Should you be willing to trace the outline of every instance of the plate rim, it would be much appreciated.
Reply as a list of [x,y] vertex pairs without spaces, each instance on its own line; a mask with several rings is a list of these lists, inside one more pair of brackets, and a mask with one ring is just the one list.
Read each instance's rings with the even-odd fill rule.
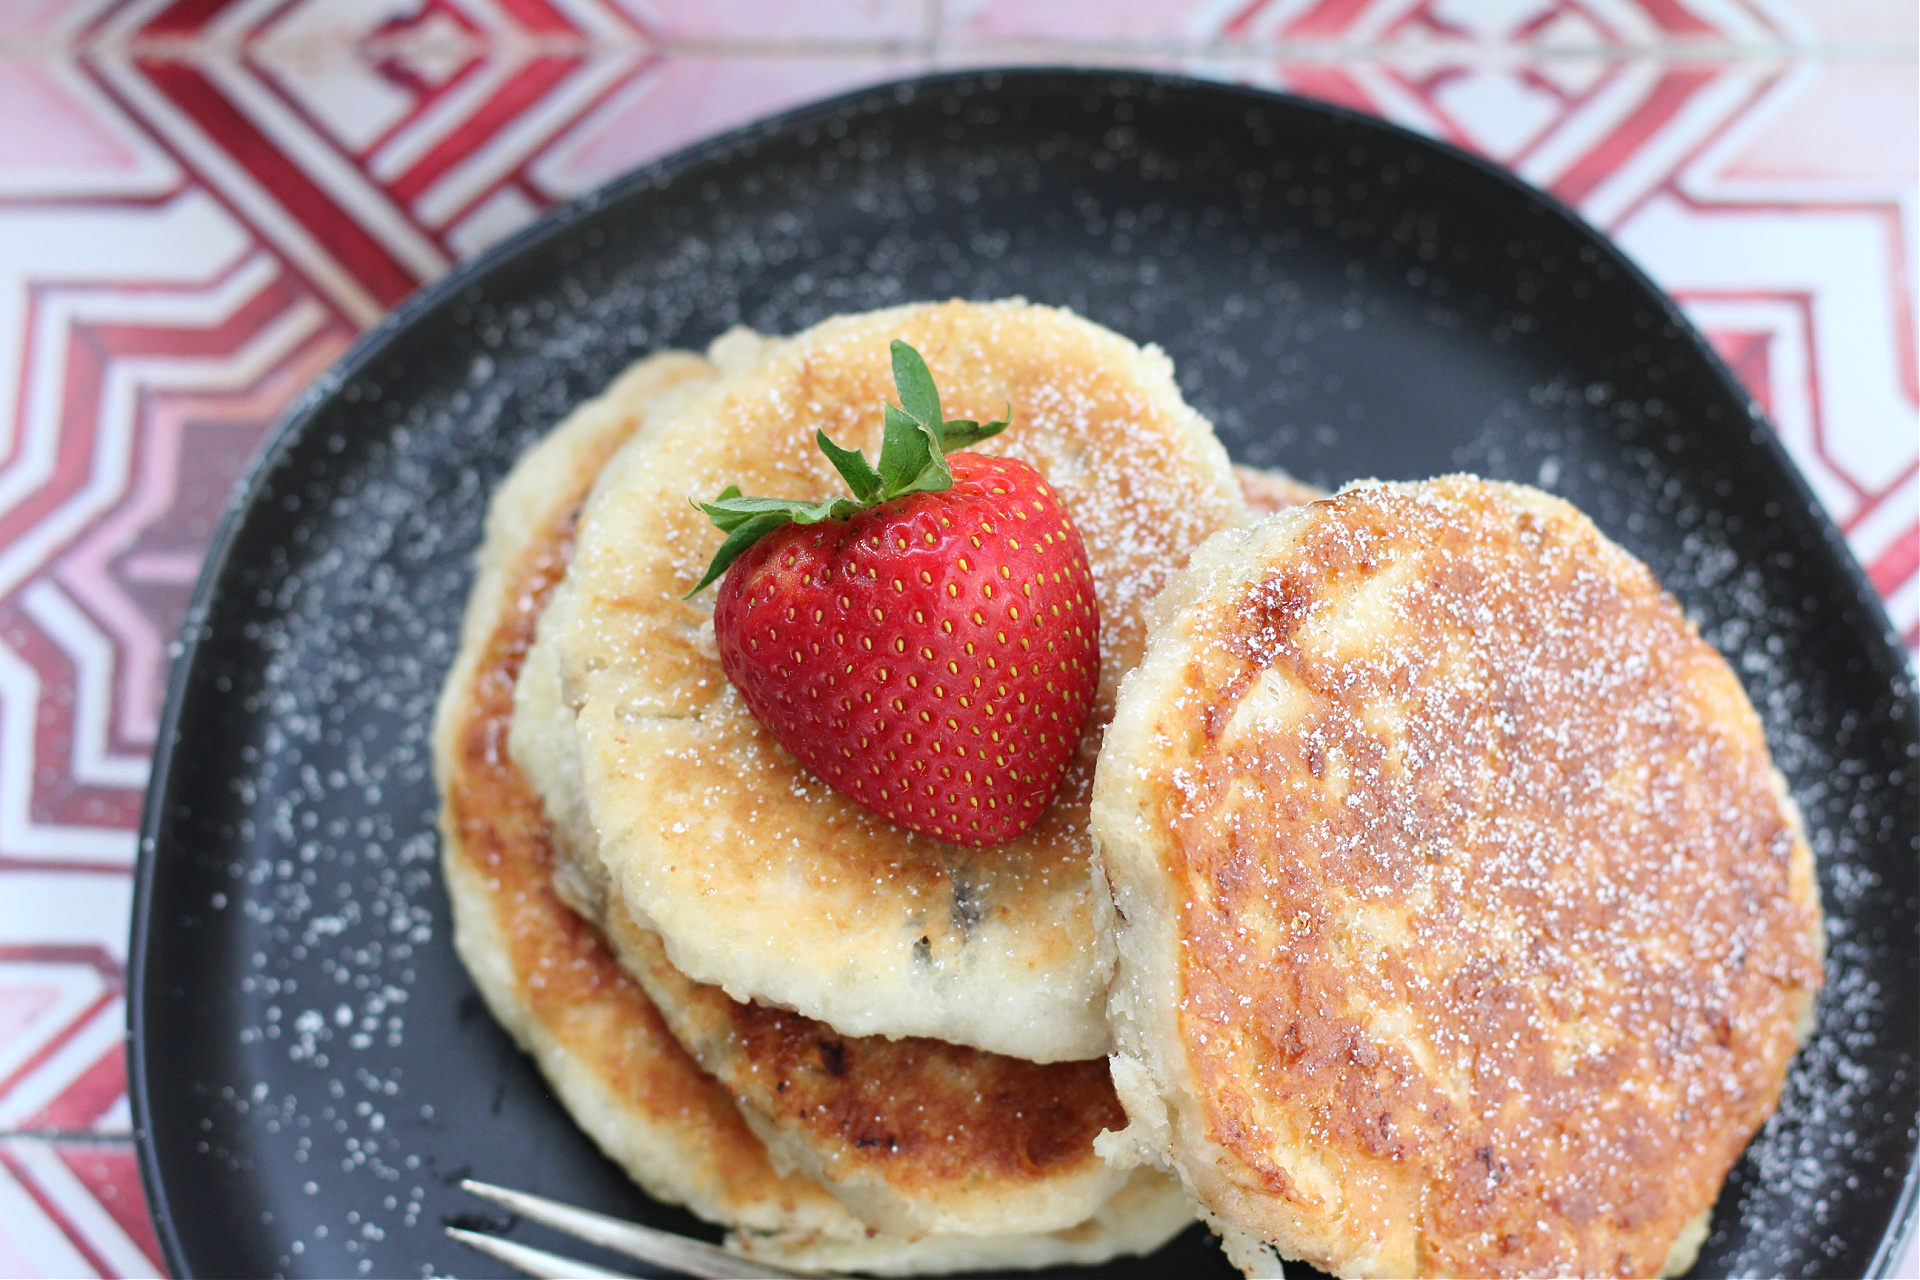
[[[1560,220],[1597,249],[1622,278],[1653,301],[1679,341],[1691,347],[1746,413],[1749,443],[1766,455],[1812,518],[1861,610],[1862,629],[1874,631],[1894,698],[1906,701],[1911,722],[1920,722],[1914,671],[1877,590],[1758,403],[1674,300],[1606,234],[1561,200],[1475,152],[1357,109],[1292,93],[1171,72],[1092,65],[1039,64],[940,71],[880,81],[782,110],[709,136],[632,168],[549,210],[447,275],[418,289],[366,331],[277,416],[234,483],[187,605],[171,668],[140,814],[126,973],[127,1081],[137,1165],[163,1263],[177,1280],[201,1274],[189,1265],[166,1195],[161,1154],[149,1125],[151,1091],[146,1024],[153,897],[170,803],[180,719],[204,640],[211,634],[206,618],[219,597],[242,530],[268,485],[321,408],[420,319],[529,249],[558,237],[603,206],[649,187],[663,187],[691,169],[848,113],[871,99],[873,115],[932,94],[960,90],[989,95],[1010,87],[1042,88],[1048,81],[1110,88],[1123,84],[1135,95],[1160,91],[1211,94],[1248,103],[1321,115],[1463,163]],[[1920,1155],[1911,1155],[1901,1193],[1866,1274],[1888,1278],[1920,1224]]]

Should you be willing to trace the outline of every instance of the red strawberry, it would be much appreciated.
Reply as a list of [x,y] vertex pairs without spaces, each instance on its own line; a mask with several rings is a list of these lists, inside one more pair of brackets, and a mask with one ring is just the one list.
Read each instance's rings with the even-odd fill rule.
[[916,351],[896,340],[893,368],[904,408],[886,405],[887,429],[877,474],[860,454],[815,436],[857,497],[816,503],[744,498],[733,487],[701,508],[730,535],[697,590],[725,572],[714,617],[722,667],[763,726],[807,767],[842,793],[907,828],[959,844],[990,845],[1012,838],[1033,823],[1056,792],[1084,728],[1098,684],[1098,612],[1085,545],[1050,486],[1024,461],[944,450],[996,433],[1008,424],[943,420],[930,376]]

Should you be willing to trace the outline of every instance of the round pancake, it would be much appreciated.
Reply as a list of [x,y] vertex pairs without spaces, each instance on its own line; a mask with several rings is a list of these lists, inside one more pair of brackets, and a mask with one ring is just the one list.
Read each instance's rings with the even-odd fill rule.
[[[1087,803],[1099,737],[1119,677],[1141,653],[1144,605],[1206,535],[1249,518],[1211,428],[1180,399],[1167,359],[1065,312],[1018,303],[951,302],[844,317],[761,349],[759,361],[706,387],[611,461],[583,515],[574,564],[541,626],[536,651],[551,646],[562,698],[573,714],[589,840],[639,924],[662,935],[674,967],[735,997],[788,1007],[851,1035],[929,1036],[1041,1062],[1098,1057],[1109,1045],[1102,1009],[1112,958],[1105,931],[1106,900],[1088,877]],[[1102,614],[1102,696],[1057,800],[1027,834],[991,849],[967,849],[906,832],[832,792],[771,740],[725,679],[711,637],[712,592],[683,601],[722,537],[687,501],[738,483],[747,493],[807,497],[841,487],[812,438],[822,428],[840,444],[876,452],[891,382],[888,343],[904,338],[926,357],[949,415],[995,418],[1012,405],[1012,426],[980,448],[1030,461],[1065,499],[1087,546]]]
[[503,748],[515,684],[538,617],[567,562],[576,508],[607,455],[672,394],[668,388],[713,375],[710,365],[687,353],[668,352],[642,362],[526,454],[494,497],[460,647],[437,710],[433,752],[442,795],[443,866],[454,915],[456,948],[497,1018],[534,1057],[577,1123],[651,1194],[733,1227],[730,1248],[786,1267],[899,1274],[1082,1263],[1155,1249],[1192,1217],[1184,1197],[1167,1177],[1151,1172],[1115,1176],[1086,1216],[1054,1230],[981,1237],[928,1234],[912,1240],[880,1233],[851,1215],[817,1181],[778,1170],[726,1091],[686,1053],[594,927],[559,902],[550,881],[556,849],[538,797]]
[[1454,476],[1416,485],[1367,484],[1210,541],[1157,604],[1149,653],[1126,684],[1100,760],[1092,818],[1118,911],[1114,1079],[1133,1126],[1100,1142],[1109,1156],[1170,1165],[1241,1248],[1260,1240],[1339,1275],[1657,1274],[1686,1268],[1726,1173],[1774,1106],[1821,981],[1822,927],[1811,854],[1740,683],[1645,569],[1564,502],[1522,487]]

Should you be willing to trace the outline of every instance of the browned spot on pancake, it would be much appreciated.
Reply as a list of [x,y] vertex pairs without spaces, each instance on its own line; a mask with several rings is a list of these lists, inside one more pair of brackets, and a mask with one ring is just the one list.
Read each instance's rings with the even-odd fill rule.
[[1765,742],[1732,674],[1643,568],[1604,546],[1589,527],[1510,505],[1467,483],[1434,482],[1424,497],[1382,487],[1351,491],[1321,505],[1296,546],[1244,591],[1203,603],[1192,633],[1205,637],[1156,731],[1181,770],[1162,796],[1182,908],[1179,1029],[1212,1137],[1240,1163],[1229,1175],[1314,1215],[1331,1214],[1386,1231],[1382,1267],[1399,1274],[1656,1274],[1681,1226],[1713,1201],[1728,1170],[1776,1104],[1802,1009],[1822,980],[1809,852],[1775,790]]
[[[1102,1129],[1125,1126],[1104,1059],[1042,1065],[934,1040],[838,1037],[824,1024],[785,1010],[729,1001],[731,1026],[741,1057],[755,1069],[727,1077],[741,1099],[783,1125],[804,1127],[823,1143],[839,1144],[861,1154],[856,1162],[878,1166],[901,1191],[933,1187],[957,1179],[981,1179],[1004,1183],[1040,1179],[1099,1164],[1091,1142]],[[704,999],[727,999],[711,987]]]
[[719,988],[693,982],[671,966],[657,936],[635,926],[616,908],[610,924],[626,961],[645,977],[676,1033],[745,1106],[818,1155],[826,1175],[838,1181],[885,1182],[898,1196],[939,1195],[944,1189],[989,1187],[1005,1192],[1102,1170],[1091,1141],[1101,1130],[1126,1124],[1104,1059],[1040,1064],[927,1038],[843,1037],[825,1023],[775,1007],[734,1001]]

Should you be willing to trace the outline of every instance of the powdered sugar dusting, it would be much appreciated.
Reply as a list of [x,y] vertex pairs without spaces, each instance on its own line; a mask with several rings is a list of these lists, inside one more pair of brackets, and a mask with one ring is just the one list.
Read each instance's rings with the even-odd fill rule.
[[[1887,1100],[1916,1092],[1914,1049],[1883,981],[1889,948],[1905,954],[1896,966],[1911,990],[1917,901],[1878,868],[1920,854],[1920,843],[1898,797],[1914,790],[1912,672],[1895,658],[1882,667],[1854,656],[1837,665],[1823,655],[1831,628],[1863,622],[1850,582],[1827,575],[1792,532],[1809,510],[1772,498],[1754,512],[1740,490],[1761,480],[1747,455],[1700,456],[1708,447],[1667,397],[1628,398],[1615,381],[1559,378],[1535,386],[1455,454],[1459,464],[1548,486],[1579,504],[1648,564],[1737,673],[1763,723],[1771,752],[1804,819],[1820,875],[1828,938],[1827,983],[1817,1003],[1814,1035],[1796,1058],[1778,1109],[1731,1174],[1705,1253],[1754,1259],[1752,1269],[1822,1274],[1839,1258],[1863,1259],[1855,1201],[1862,1188],[1894,1188],[1904,1179],[1920,1124],[1910,1109]],[[1875,680],[1891,685],[1890,699],[1874,692]],[[1791,1270],[1777,1259],[1801,1258]]]

